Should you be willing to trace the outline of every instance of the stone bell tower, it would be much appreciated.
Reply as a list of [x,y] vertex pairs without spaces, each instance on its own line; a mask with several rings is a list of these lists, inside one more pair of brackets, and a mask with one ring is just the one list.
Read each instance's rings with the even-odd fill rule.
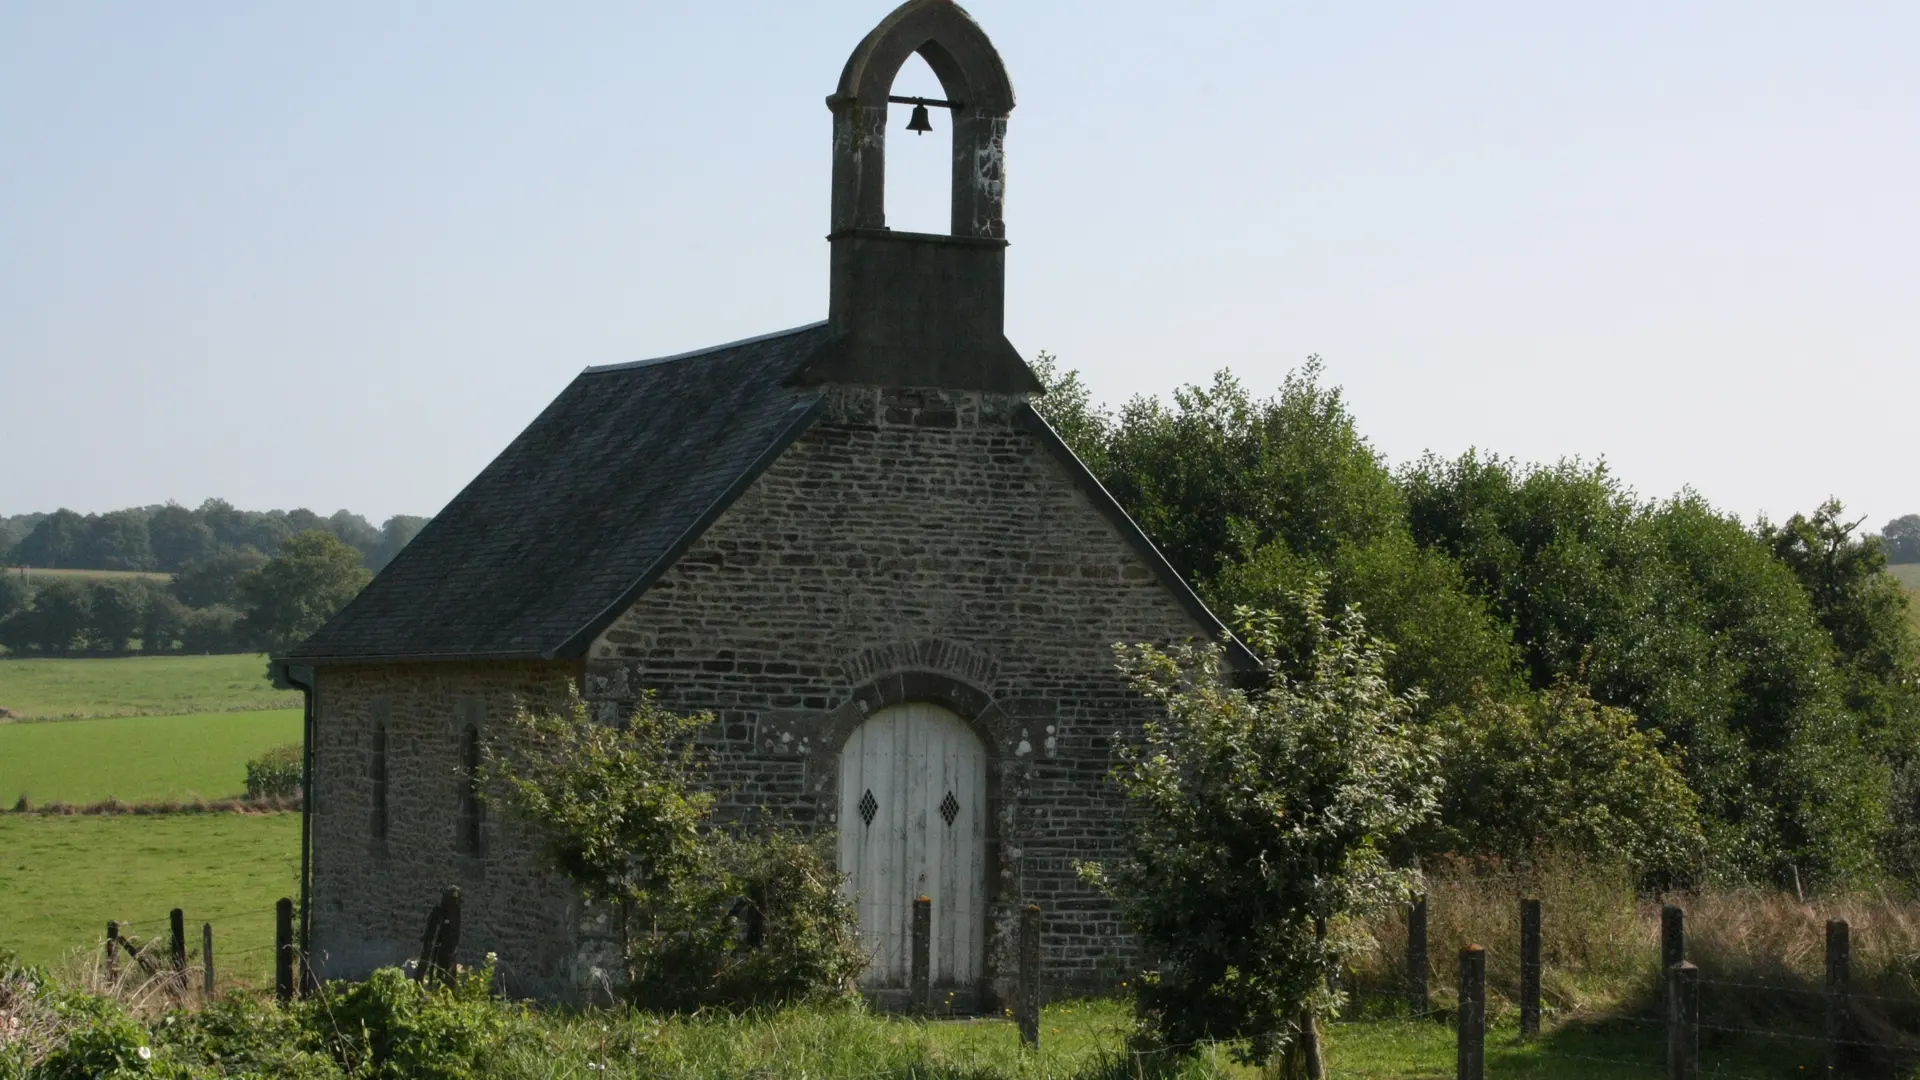
[[[1004,335],[1005,249],[1005,136],[1014,93],[999,55],[979,25],[952,0],[910,0],[888,15],[854,50],[828,103],[834,119],[829,326],[834,338],[800,374],[801,382],[923,387],[1013,393],[1039,392],[1039,383]],[[890,102],[947,108],[952,126],[951,223],[948,235],[889,230],[885,215],[885,160]],[[942,83],[945,101],[892,98],[890,89],[903,63],[917,51]]]

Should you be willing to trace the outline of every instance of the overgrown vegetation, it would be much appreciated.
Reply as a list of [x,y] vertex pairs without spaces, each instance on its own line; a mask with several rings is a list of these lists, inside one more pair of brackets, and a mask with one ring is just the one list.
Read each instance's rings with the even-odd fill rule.
[[1213,1041],[1234,1041],[1254,1063],[1285,1052],[1287,1076],[1321,1076],[1318,1028],[1333,1005],[1324,980],[1344,960],[1343,938],[1327,933],[1332,922],[1406,899],[1418,874],[1389,865],[1389,845],[1425,822],[1435,809],[1437,790],[1429,745],[1411,725],[1417,695],[1394,693],[1384,680],[1385,656],[1356,613],[1335,623],[1323,613],[1317,593],[1303,593],[1284,614],[1243,613],[1243,638],[1263,663],[1262,684],[1248,691],[1232,684],[1221,647],[1183,648],[1168,654],[1145,644],[1122,649],[1122,664],[1137,691],[1166,707],[1166,719],[1147,724],[1142,745],[1122,747],[1116,777],[1133,810],[1123,858],[1082,871],[1117,898],[1157,968],[1141,975],[1136,995],[1141,1049],[1190,1053]]
[[292,798],[301,794],[304,771],[303,743],[285,743],[273,747],[246,763],[245,793],[249,799]]
[[[1260,400],[1229,375],[1109,412],[1048,358],[1038,368],[1049,390],[1038,406],[1178,568],[1218,610],[1275,606],[1288,594],[1323,585],[1330,614],[1359,610],[1390,647],[1385,674],[1394,689],[1423,691],[1419,721],[1446,731],[1442,767],[1456,781],[1443,829],[1422,839],[1421,852],[1515,857],[1537,847],[1632,863],[1659,876],[1755,882],[1866,882],[1886,869],[1913,876],[1920,847],[1920,647],[1905,595],[1887,573],[1884,547],[1832,502],[1780,525],[1740,523],[1690,491],[1658,503],[1636,497],[1602,466],[1575,461],[1535,466],[1472,451],[1450,460],[1429,456],[1393,472],[1364,438],[1338,390],[1323,385],[1317,360],[1289,376],[1275,397]],[[1515,781],[1570,802],[1521,821],[1519,806],[1457,785]],[[1556,739],[1554,754],[1507,761],[1514,749]],[[1888,543],[1904,543],[1904,519],[1888,526]],[[1597,757],[1565,758],[1585,746]]]
[[610,912],[625,973],[622,989],[629,999],[644,1007],[683,1010],[711,1006],[739,1008],[845,996],[866,962],[856,940],[857,918],[842,892],[828,836],[809,842],[777,835],[737,841],[712,823],[713,796],[699,788],[696,734],[714,722],[710,715],[678,716],[646,697],[617,724],[601,724],[575,693],[555,708],[524,704],[489,748],[489,775],[505,789],[507,804],[539,830],[547,858],[591,906]]

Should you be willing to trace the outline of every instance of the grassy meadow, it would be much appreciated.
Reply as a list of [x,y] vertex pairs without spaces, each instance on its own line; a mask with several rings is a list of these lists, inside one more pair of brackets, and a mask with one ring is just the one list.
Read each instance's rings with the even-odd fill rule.
[[300,817],[296,812],[258,815],[220,814],[149,817],[0,815],[0,949],[15,951],[24,961],[62,968],[103,941],[106,921],[117,920],[138,938],[165,938],[169,909],[183,907],[190,928],[213,922],[216,957],[231,974],[259,977],[272,971],[273,905],[279,897],[297,895]]
[[72,659],[0,659],[0,706],[25,720],[133,716],[166,716],[216,712],[299,708],[299,693],[275,690],[265,679],[267,658],[260,654],[236,654]]
[[121,717],[46,723],[0,724],[0,799],[9,804],[22,795],[38,806],[57,801],[84,804],[113,797],[125,802],[222,798],[243,792],[246,762],[274,745],[300,741],[302,712],[296,709],[154,717]]
[[[111,797],[130,802],[229,797],[243,791],[247,761],[269,747],[300,738],[299,695],[277,692],[263,679],[265,657],[240,655],[91,659],[0,659],[0,705],[44,722],[0,722],[0,808],[25,795],[34,804],[95,802]],[[0,950],[12,950],[28,961],[58,965],[99,943],[107,919],[119,920],[138,937],[164,935],[168,910],[183,906],[191,925],[213,921],[223,969],[254,981],[271,969],[272,903],[297,889],[298,813],[140,816],[48,816],[0,813]]]

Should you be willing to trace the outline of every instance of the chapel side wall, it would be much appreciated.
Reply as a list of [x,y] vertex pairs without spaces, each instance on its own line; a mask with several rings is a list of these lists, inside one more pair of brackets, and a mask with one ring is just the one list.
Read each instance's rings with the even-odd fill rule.
[[[402,964],[418,956],[428,913],[449,885],[462,889],[461,964],[478,964],[488,952],[496,953],[509,993],[549,997],[569,997],[587,981],[574,968],[576,907],[567,888],[541,867],[529,832],[497,801],[483,803],[480,856],[460,851],[463,730],[475,718],[484,739],[523,700],[541,700],[562,691],[577,667],[566,664],[448,664],[329,666],[317,668],[312,833],[312,952],[321,977],[361,977],[377,967]],[[386,722],[388,825],[384,844],[374,839],[373,731],[381,720]]]
[[826,414],[753,484],[647,593],[594,643],[587,665],[586,693],[611,714],[649,688],[671,709],[716,713],[710,776],[729,816],[789,822],[803,829],[836,828],[839,745],[868,711],[893,700],[946,699],[985,736],[992,769],[988,894],[994,899],[986,959],[990,991],[1009,997],[1018,908],[1032,901],[1045,909],[1044,964],[1052,988],[1106,988],[1126,975],[1137,956],[1113,903],[1080,882],[1075,863],[1113,855],[1121,807],[1109,777],[1114,746],[1152,713],[1116,671],[1112,643],[1202,639],[1209,634],[1034,434],[1014,421],[1015,396],[931,390],[838,389],[830,392]]

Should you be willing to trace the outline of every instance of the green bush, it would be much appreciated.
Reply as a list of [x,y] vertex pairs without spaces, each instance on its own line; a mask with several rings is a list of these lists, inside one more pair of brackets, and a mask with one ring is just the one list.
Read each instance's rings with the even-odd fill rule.
[[307,1029],[315,1017],[310,1006],[307,1012],[280,1009],[265,998],[236,991],[198,1011],[182,1010],[170,1013],[156,1025],[152,1034],[169,1062],[176,1063],[198,1075],[259,1077],[280,1080],[344,1080],[346,1075],[338,1064],[321,1049],[323,1042]]
[[1336,622],[1325,615],[1319,595],[1302,592],[1282,615],[1241,613],[1244,638],[1265,663],[1256,688],[1226,669],[1221,648],[1179,648],[1169,654],[1145,644],[1119,650],[1134,688],[1165,711],[1145,726],[1141,741],[1121,747],[1115,777],[1128,802],[1124,847],[1110,864],[1082,866],[1083,875],[1113,895],[1159,967],[1139,979],[1136,1002],[1141,1048],[1188,1056],[1209,1041],[1245,1040],[1234,1053],[1259,1063],[1285,1051],[1282,1071],[1291,1077],[1318,1053],[1318,1018],[1331,1008],[1325,977],[1344,962],[1349,943],[1339,931],[1342,919],[1404,899],[1418,875],[1389,865],[1387,847],[1433,814],[1438,784],[1428,741],[1412,723],[1415,697],[1393,693],[1386,679],[1384,650],[1354,613]]
[[303,748],[300,743],[287,743],[267,750],[247,763],[245,791],[248,798],[291,798],[302,794]]
[[377,969],[364,983],[329,983],[303,1007],[302,1019],[307,1032],[349,1076],[371,1080],[474,1080],[486,1055],[499,1051],[506,1029],[507,1009],[490,995],[494,974],[491,959],[485,968],[458,972],[451,986],[441,987],[413,982],[398,968]]
[[867,961],[857,939],[857,914],[842,892],[829,836],[810,841],[782,836],[736,840],[717,835],[707,841],[716,872],[706,887],[686,891],[684,907],[663,923],[664,932],[636,937],[631,947],[629,998],[641,1008],[676,1011],[714,1007],[742,1009],[849,995]]
[[509,805],[538,829],[546,859],[578,889],[586,902],[611,909],[625,962],[625,988],[634,1002],[653,1009],[741,1008],[846,994],[865,961],[856,941],[857,915],[841,894],[830,837],[811,843],[778,836],[738,842],[712,827],[713,796],[698,789],[694,738],[714,720],[710,715],[677,716],[647,698],[617,727],[596,722],[576,693],[553,709],[521,708],[489,750],[488,779],[504,787]]
[[1597,704],[1584,686],[1564,680],[1522,704],[1488,703],[1472,710],[1448,709],[1439,718],[1444,737],[1441,841],[1431,847],[1474,856],[1490,855],[1525,862],[1548,850],[1606,865],[1624,864],[1659,881],[1683,878],[1701,866],[1705,846],[1695,793],[1687,786],[1682,757],[1658,732],[1641,730],[1630,712]]

